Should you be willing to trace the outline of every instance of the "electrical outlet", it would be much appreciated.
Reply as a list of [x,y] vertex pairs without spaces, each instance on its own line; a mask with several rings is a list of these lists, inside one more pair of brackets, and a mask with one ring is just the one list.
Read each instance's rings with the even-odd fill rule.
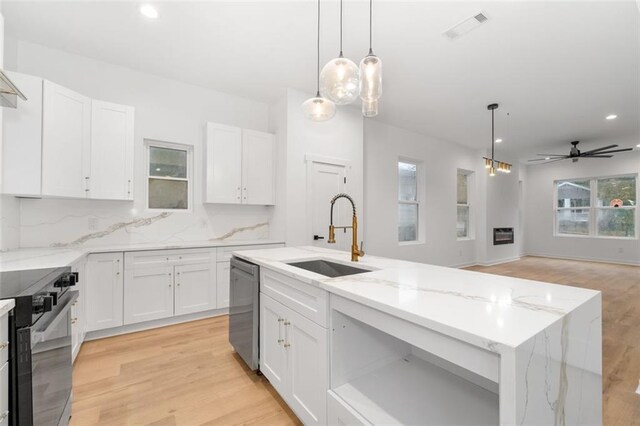
[[94,217],[90,217],[88,220],[88,226],[89,230],[97,230],[99,226],[98,218]]

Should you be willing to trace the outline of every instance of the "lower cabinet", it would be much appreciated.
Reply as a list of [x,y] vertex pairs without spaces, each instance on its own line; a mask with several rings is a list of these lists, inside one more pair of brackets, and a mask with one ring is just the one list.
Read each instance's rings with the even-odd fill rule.
[[86,331],[93,331],[116,327],[123,325],[123,252],[107,253],[90,254],[87,259],[86,270],[86,280],[83,288],[86,294]]
[[261,357],[261,371],[285,400],[304,424],[326,424],[326,398],[328,387],[328,365],[327,330],[265,294],[261,293],[260,343]]
[[72,360],[75,361],[85,337],[86,331],[86,312],[85,308],[86,304],[85,299],[86,293],[85,289],[86,275],[86,259],[83,258],[71,266],[71,270],[78,273],[78,280],[75,289],[79,294],[78,298],[74,302],[71,307],[71,327],[72,349]]
[[230,262],[217,262],[217,309],[228,308],[230,304]]
[[4,362],[0,368],[0,426],[5,426],[9,424],[9,367],[8,362]]
[[173,302],[174,284],[173,267],[162,267],[148,268],[127,270],[125,274],[124,297],[124,324],[130,324],[165,318],[173,316],[174,310]]
[[217,295],[216,270],[212,268],[210,263],[198,264],[178,266],[175,267],[175,315],[180,315],[216,309]]

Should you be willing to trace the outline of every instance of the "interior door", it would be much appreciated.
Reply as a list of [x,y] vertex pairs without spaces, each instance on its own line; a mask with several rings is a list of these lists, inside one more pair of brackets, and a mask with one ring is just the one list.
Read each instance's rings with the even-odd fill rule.
[[[336,230],[336,244],[327,244],[330,219],[330,201],[337,194],[347,191],[346,169],[345,165],[331,164],[312,161],[309,179],[308,198],[308,204],[311,208],[312,219],[310,241],[313,245],[340,250],[347,250],[351,243],[351,230]],[[351,225],[351,207],[347,200],[341,199],[336,202],[334,209],[334,225],[340,226]]]
[[91,110],[91,169],[89,198],[98,199],[128,200],[132,199],[132,184],[134,145],[134,108],[106,102],[93,100]]
[[89,175],[90,148],[91,100],[86,97],[68,89],[45,80],[44,85],[43,116],[42,155],[42,195],[82,198],[86,197],[87,182]]
[[175,314],[180,315],[210,310],[216,308],[216,292],[215,269],[213,271],[210,263],[175,266],[175,281],[176,285],[175,292]]

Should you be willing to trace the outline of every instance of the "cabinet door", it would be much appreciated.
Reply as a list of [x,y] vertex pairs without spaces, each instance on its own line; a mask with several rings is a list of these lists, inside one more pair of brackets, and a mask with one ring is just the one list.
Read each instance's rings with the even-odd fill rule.
[[215,269],[210,263],[175,266],[175,280],[176,284],[175,293],[175,314],[180,315],[210,310],[216,308],[216,280]]
[[9,424],[8,418],[9,414],[9,363],[5,362],[0,369],[0,426],[5,426]]
[[89,255],[86,267],[86,280],[83,288],[86,293],[86,331],[92,331],[116,327],[123,325],[123,252],[113,253],[93,254]]
[[27,102],[19,99],[17,109],[8,108],[2,109],[3,135],[2,158],[2,179],[3,193],[18,195],[37,197],[41,196],[42,141],[43,80],[37,77],[11,72],[5,72],[9,77],[23,93],[27,98]]
[[170,317],[174,314],[173,303],[174,305],[174,272],[173,267],[169,266],[154,268],[137,268],[126,271],[124,287],[124,324],[132,324],[147,321]]
[[326,401],[328,388],[327,349],[327,330],[290,309],[284,322],[285,328],[285,345],[287,352],[290,395],[288,402],[292,409],[304,424],[326,424]]
[[79,293],[78,297],[75,301],[71,308],[72,338],[72,355],[74,362],[76,358],[85,337],[86,324],[85,301],[86,293],[84,286],[86,279],[86,259],[82,259],[82,260],[72,265],[71,270],[78,273],[78,280],[74,290]]
[[212,203],[224,203],[241,204],[242,156],[242,132],[239,128],[211,123],[207,123],[206,160],[206,185],[205,202]]
[[216,284],[217,290],[217,309],[225,308],[229,308],[230,294],[230,262],[218,262],[217,267],[217,280]]
[[88,187],[90,147],[91,102],[89,98],[48,81],[44,81],[43,116],[42,145],[42,195],[78,198],[85,198]]
[[242,134],[242,202],[246,204],[269,205],[274,204],[274,172],[275,140],[274,135],[266,133],[243,129]]
[[287,352],[284,346],[285,337],[284,322],[287,312],[286,307],[263,293],[260,293],[260,370],[282,397],[286,397],[288,389]]
[[126,106],[100,101],[92,100],[91,105],[91,149],[89,197],[94,199],[133,200],[132,190],[134,145],[134,107]]

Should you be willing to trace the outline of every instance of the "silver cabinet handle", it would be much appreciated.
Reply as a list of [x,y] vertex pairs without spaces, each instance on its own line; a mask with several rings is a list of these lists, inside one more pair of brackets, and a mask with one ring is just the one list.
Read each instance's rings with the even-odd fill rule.
[[0,343],[0,350],[7,348],[9,346],[9,342],[7,341]]
[[131,179],[129,179],[127,184],[127,194],[130,195],[131,193]]

